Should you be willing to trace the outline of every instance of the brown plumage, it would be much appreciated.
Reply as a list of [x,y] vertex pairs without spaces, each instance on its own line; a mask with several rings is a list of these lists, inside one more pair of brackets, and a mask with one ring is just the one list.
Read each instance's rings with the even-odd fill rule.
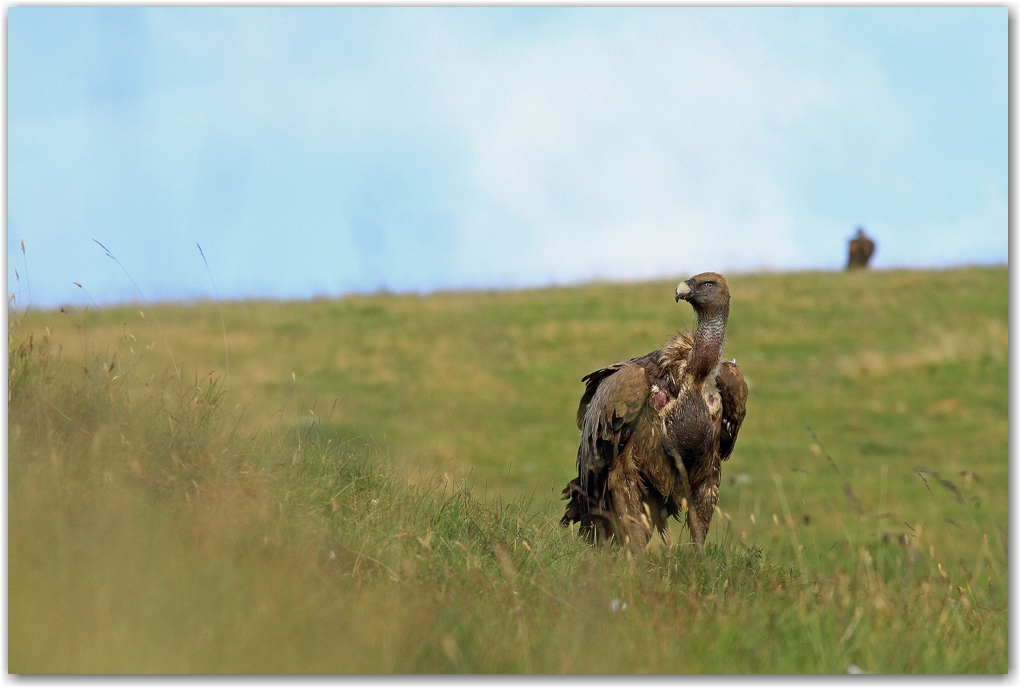
[[702,549],[718,498],[721,462],[730,456],[745,413],[747,386],[737,364],[721,361],[729,309],[729,291],[724,277],[709,271],[677,285],[676,300],[688,300],[699,318],[696,332],[679,332],[660,350],[592,372],[582,379],[586,386],[575,418],[582,435],[577,457],[578,476],[562,492],[568,502],[561,525],[578,524],[582,535],[592,543],[613,541],[641,552],[655,529],[665,539],[668,518],[686,508],[688,524],[695,547]]
[[849,243],[849,251],[847,269],[866,269],[875,249],[875,242],[868,237],[864,232],[862,227],[858,227],[855,236]]

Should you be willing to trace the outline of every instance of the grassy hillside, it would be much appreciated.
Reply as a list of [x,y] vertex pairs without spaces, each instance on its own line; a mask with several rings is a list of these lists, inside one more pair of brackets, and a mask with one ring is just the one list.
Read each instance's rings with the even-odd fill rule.
[[[573,422],[584,373],[657,348],[679,327],[694,325],[690,305],[672,301],[673,282],[493,293],[454,293],[427,297],[383,295],[297,303],[261,302],[157,307],[143,317],[146,306],[80,311],[29,313],[24,326],[45,333],[67,358],[81,361],[119,346],[122,378],[158,382],[172,370],[170,355],[189,380],[225,373],[228,352],[230,367],[225,403],[242,411],[246,427],[293,427],[311,419],[340,442],[357,438],[372,443],[407,474],[420,466],[467,477],[477,494],[533,497],[532,507],[551,513],[560,507],[559,492],[573,472],[578,432]],[[922,272],[816,273],[735,276],[730,279],[733,298],[726,355],[737,359],[751,385],[747,417],[733,456],[724,467],[724,479],[742,478],[722,491],[720,508],[767,519],[781,510],[772,474],[782,476],[794,517],[806,516],[829,534],[840,534],[821,496],[844,481],[813,445],[808,426],[848,479],[859,503],[869,514],[892,513],[884,524],[900,533],[903,520],[930,519],[940,505],[926,490],[914,469],[929,468],[986,502],[981,507],[1006,522],[1007,383],[1007,276],[1005,268]],[[936,494],[951,510],[959,505],[951,490]],[[954,510],[947,516],[956,521],[969,517]]]
[[678,327],[693,324],[689,305],[672,303],[673,282],[492,293],[356,297],[300,303],[211,304],[33,312],[13,316],[9,376],[10,670],[179,671],[845,671],[849,662],[877,672],[1006,670],[1007,273],[997,268],[926,272],[818,273],[735,276],[726,356],[736,358],[752,385],[747,420],[728,464],[708,556],[695,559],[685,547],[653,550],[641,561],[589,551],[555,525],[559,491],[572,472],[578,432],[572,421],[585,372],[657,348]]

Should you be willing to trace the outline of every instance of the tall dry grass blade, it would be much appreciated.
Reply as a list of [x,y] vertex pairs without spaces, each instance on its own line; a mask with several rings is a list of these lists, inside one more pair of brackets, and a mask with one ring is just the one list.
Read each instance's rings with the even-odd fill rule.
[[842,477],[842,473],[830,455],[823,448],[820,440],[814,431],[809,427],[805,427],[818,447],[818,449],[841,477]]
[[26,279],[26,286],[29,297],[29,304],[26,309],[30,308],[32,304],[32,297],[30,281],[27,263],[27,258],[24,239],[21,239],[20,243],[21,251],[23,255],[23,263]]
[[[150,305],[149,301],[144,295],[140,288],[130,274],[118,259],[111,253],[107,247],[97,240],[93,239],[94,242],[102,248],[107,256],[116,262],[128,278],[146,304]],[[178,379],[180,379],[180,370],[175,361],[171,350],[167,341],[161,325],[155,311],[152,311],[153,317],[156,322],[158,330],[166,348]]]
[[797,535],[794,520],[790,511],[782,484],[782,477],[778,474],[773,474],[773,478],[784,515],[785,520],[790,532],[791,541],[797,560],[798,567],[801,574],[806,574],[806,569],[804,565],[801,549]]
[[87,290],[83,287],[81,283],[74,281],[73,284],[83,291],[93,305],[96,309],[96,310],[101,312],[100,308],[96,302],[91,296]]
[[216,297],[223,336],[225,355],[225,366],[226,370],[224,383],[225,391],[229,391],[229,350],[221,300],[218,294],[218,290],[206,257],[202,248],[198,242],[195,242],[205,265]]
[[925,487],[928,491],[934,502],[935,498],[931,489],[927,479],[925,475],[932,472],[926,468],[922,467],[919,467],[914,470],[921,480]]
[[843,492],[849,504],[860,514],[864,514],[864,509],[853,491],[852,487],[848,481],[844,481],[842,486]]
[[837,472],[843,480],[842,489],[848,503],[860,514],[864,514],[864,510],[853,491],[852,487],[832,458],[823,448],[820,440],[815,432],[808,426],[807,430],[818,448],[818,452],[822,454]]

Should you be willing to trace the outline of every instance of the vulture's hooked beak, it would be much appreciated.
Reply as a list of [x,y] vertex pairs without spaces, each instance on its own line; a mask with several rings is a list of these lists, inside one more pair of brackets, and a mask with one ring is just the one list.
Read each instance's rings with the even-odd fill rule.
[[677,285],[675,296],[676,302],[682,299],[686,300],[693,290],[693,285],[689,279]]

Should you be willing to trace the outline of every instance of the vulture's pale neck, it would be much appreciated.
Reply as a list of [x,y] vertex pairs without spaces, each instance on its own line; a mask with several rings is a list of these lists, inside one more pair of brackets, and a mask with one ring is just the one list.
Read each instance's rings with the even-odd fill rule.
[[717,365],[721,359],[725,340],[725,332],[728,315],[728,304],[720,308],[716,308],[710,311],[698,311],[698,323],[693,346],[688,356],[687,369],[698,382],[703,382]]

